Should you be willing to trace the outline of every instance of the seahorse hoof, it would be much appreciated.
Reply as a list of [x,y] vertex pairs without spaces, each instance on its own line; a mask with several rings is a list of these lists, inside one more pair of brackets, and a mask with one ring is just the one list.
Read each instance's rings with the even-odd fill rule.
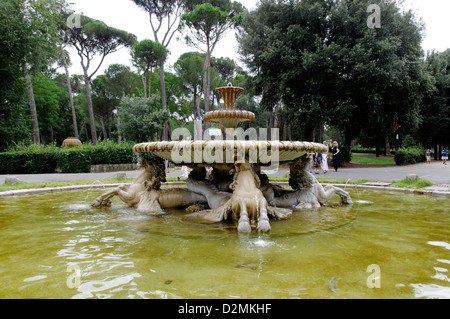
[[260,219],[258,223],[258,227],[257,228],[259,232],[269,232],[271,228],[269,222],[270,221],[266,218],[262,219]]
[[251,231],[251,227],[248,221],[239,221],[238,230],[238,232],[245,233],[250,233]]
[[105,207],[110,207],[111,205],[111,201],[108,199],[104,200],[96,199],[91,203],[91,206],[96,208]]

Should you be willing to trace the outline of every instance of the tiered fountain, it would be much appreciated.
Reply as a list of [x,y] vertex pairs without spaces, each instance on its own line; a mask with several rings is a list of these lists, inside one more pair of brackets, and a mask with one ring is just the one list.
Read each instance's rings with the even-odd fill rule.
[[[127,204],[146,214],[166,214],[165,209],[176,208],[186,208],[187,216],[199,218],[203,221],[213,223],[229,219],[238,221],[237,228],[239,232],[250,232],[255,228],[262,233],[270,231],[269,217],[288,219],[295,210],[317,208],[329,201],[334,194],[339,194],[342,204],[353,204],[349,194],[342,189],[329,185],[323,187],[309,171],[311,160],[304,155],[308,153],[326,152],[326,146],[317,143],[251,139],[246,141],[244,137],[252,135],[238,128],[239,123],[254,122],[255,116],[251,111],[235,110],[234,105],[237,97],[244,89],[229,85],[218,89],[224,100],[224,109],[206,113],[204,117],[205,122],[219,123],[226,138],[220,137],[215,139],[150,142],[135,145],[133,151],[142,156],[139,164],[143,169],[142,173],[129,185],[124,184],[113,190],[106,192],[93,201],[92,206],[98,207],[111,205],[110,198],[116,194]],[[190,167],[192,170],[187,179],[185,188],[175,188],[161,189],[161,183],[166,182],[164,160]],[[274,165],[288,164],[290,168],[289,186],[293,189],[287,189],[271,184],[263,170],[269,164]],[[213,167],[211,175],[206,180],[206,167]]]

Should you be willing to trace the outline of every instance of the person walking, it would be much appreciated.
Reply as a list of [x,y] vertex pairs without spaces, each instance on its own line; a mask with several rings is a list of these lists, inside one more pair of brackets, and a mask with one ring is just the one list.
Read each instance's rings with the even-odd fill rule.
[[336,173],[338,170],[338,162],[340,150],[339,149],[337,141],[335,141],[333,142],[332,153],[332,160],[335,171]]
[[431,164],[431,150],[429,149],[427,149],[426,154],[426,159],[427,163]]
[[327,145],[327,151],[323,153],[322,154],[322,167],[324,174],[328,172],[328,145],[326,141],[324,141],[323,143],[326,147]]
[[321,168],[322,168],[323,171],[322,164],[322,153],[315,153],[314,156],[314,162],[315,174],[318,174],[318,169]]
[[448,164],[446,163],[448,159],[449,152],[447,148],[444,148],[442,152],[442,156],[443,164],[446,165]]

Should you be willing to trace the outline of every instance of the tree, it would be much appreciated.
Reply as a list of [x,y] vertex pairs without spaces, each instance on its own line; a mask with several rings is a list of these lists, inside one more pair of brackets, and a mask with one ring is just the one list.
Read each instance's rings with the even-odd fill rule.
[[[119,30],[108,26],[104,23],[100,21],[92,19],[86,16],[81,16],[80,20],[82,24],[80,28],[75,27],[68,31],[69,43],[77,50],[83,71],[86,93],[87,104],[92,141],[95,145],[97,142],[97,138],[91,92],[91,87],[90,82],[101,66],[106,56],[116,51],[121,47],[131,47],[136,41],[136,36],[125,31]],[[91,62],[96,55],[100,56],[100,61],[94,70],[90,72]]]
[[[149,20],[155,41],[160,43],[167,48],[172,40],[173,36],[178,30],[180,18],[185,9],[184,0],[132,0],[137,6],[146,11],[149,15]],[[160,76],[161,94],[162,108],[167,109],[167,102],[165,84],[165,76],[164,64],[160,64]],[[163,141],[168,139],[170,128],[167,123],[165,123],[163,133]]]
[[41,134],[41,138],[44,143],[46,141],[45,136],[49,136],[48,142],[53,143],[54,141],[54,129],[59,128],[58,121],[60,114],[60,97],[63,93],[54,80],[53,80],[46,74],[42,74],[32,77],[32,83],[34,91],[34,97],[36,105],[37,115],[40,126]]
[[69,66],[71,66],[71,63],[69,53],[61,47],[61,55],[60,59],[58,63],[64,68],[66,79],[66,87],[72,114],[72,123],[73,127],[74,137],[79,138],[77,123],[76,112],[73,99],[73,94],[71,86],[70,77]]
[[421,110],[422,121],[417,134],[424,147],[433,147],[435,160],[440,155],[443,147],[450,145],[450,139],[448,133],[450,130],[450,49],[443,52],[432,52],[427,55],[426,62],[427,68],[435,80],[435,87],[433,93],[426,97],[422,103]]
[[[183,14],[181,18],[182,22],[181,27],[186,28],[190,30],[190,34],[185,37],[186,43],[194,47],[201,49],[206,52],[206,57],[204,67],[205,72],[203,89],[204,89],[205,112],[209,111],[211,76],[211,56],[214,49],[217,44],[227,30],[232,27],[237,27],[241,21],[243,10],[242,4],[238,2],[224,1],[213,1],[212,3],[208,2],[197,4],[193,10],[187,13]],[[204,126],[208,127],[209,123],[207,121]],[[206,49],[201,47],[206,45]],[[192,1],[195,3],[201,1]]]
[[49,64],[49,61],[53,60],[57,52],[58,43],[58,39],[57,35],[60,16],[56,14],[64,4],[64,1],[56,0],[25,1],[17,0],[7,0],[1,2],[0,9],[0,15],[2,23],[0,30],[2,44],[0,54],[2,79],[8,79],[9,75],[13,75],[12,80],[20,73],[25,79],[33,131],[33,142],[39,145],[40,139],[39,124],[31,79],[31,75],[39,72]]
[[123,97],[118,108],[118,113],[120,117],[120,132],[129,140],[142,142],[152,140],[156,134],[162,130],[165,122],[169,119],[169,112],[162,109],[159,96],[153,96],[149,98],[134,97],[136,98]]
[[[144,91],[144,97],[151,97],[151,80],[153,68],[162,66],[167,58],[168,52],[167,48],[159,43],[148,39],[140,42],[136,42],[133,46],[131,53],[134,66],[142,73],[142,79]],[[147,85],[148,87],[148,95],[147,92]]]
[[245,73],[244,72],[242,68],[238,65],[236,63],[234,60],[227,57],[216,58],[212,57],[211,60],[211,66],[217,69],[220,77],[224,82],[228,82],[237,75],[241,75]]
[[108,139],[112,138],[112,118],[113,110],[119,106],[121,98],[125,96],[138,95],[139,77],[136,73],[132,72],[128,66],[117,64],[112,64],[106,69],[105,74],[97,76],[92,82],[92,94],[94,110],[101,127],[103,135],[103,139]]
[[256,74],[253,81],[262,96],[262,106],[271,111],[281,102],[284,109],[285,120],[295,125],[301,138],[310,139],[315,127],[332,126],[340,129],[348,144],[352,138],[370,137],[370,143],[379,150],[400,128],[412,130],[417,129],[419,121],[419,104],[430,87],[430,78],[423,65],[420,43],[422,27],[411,12],[402,13],[393,0],[380,2],[382,29],[371,29],[367,24],[369,0],[360,1],[328,0],[319,2],[311,0],[277,2],[262,0],[260,6],[252,12],[245,15],[239,36],[240,52],[250,70]]
[[205,55],[197,52],[188,52],[183,54],[182,54],[176,62],[174,66],[175,71],[180,80],[183,91],[193,97],[193,105],[194,115],[195,119],[200,119],[202,118],[200,110],[200,102],[199,95],[202,90],[203,86],[203,78],[204,74],[203,70]]

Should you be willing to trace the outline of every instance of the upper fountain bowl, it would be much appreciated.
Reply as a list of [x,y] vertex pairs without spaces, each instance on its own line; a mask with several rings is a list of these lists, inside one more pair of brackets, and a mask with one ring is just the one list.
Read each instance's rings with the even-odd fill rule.
[[208,112],[204,116],[204,120],[208,122],[217,123],[221,124],[221,127],[223,130],[227,128],[236,128],[240,123],[244,123],[253,122],[255,119],[255,114],[251,112],[247,111],[239,110],[235,110],[234,107],[237,98],[240,93],[244,91],[244,89],[239,87],[233,87],[230,82],[228,86],[215,88],[222,95],[224,102],[224,109]]

